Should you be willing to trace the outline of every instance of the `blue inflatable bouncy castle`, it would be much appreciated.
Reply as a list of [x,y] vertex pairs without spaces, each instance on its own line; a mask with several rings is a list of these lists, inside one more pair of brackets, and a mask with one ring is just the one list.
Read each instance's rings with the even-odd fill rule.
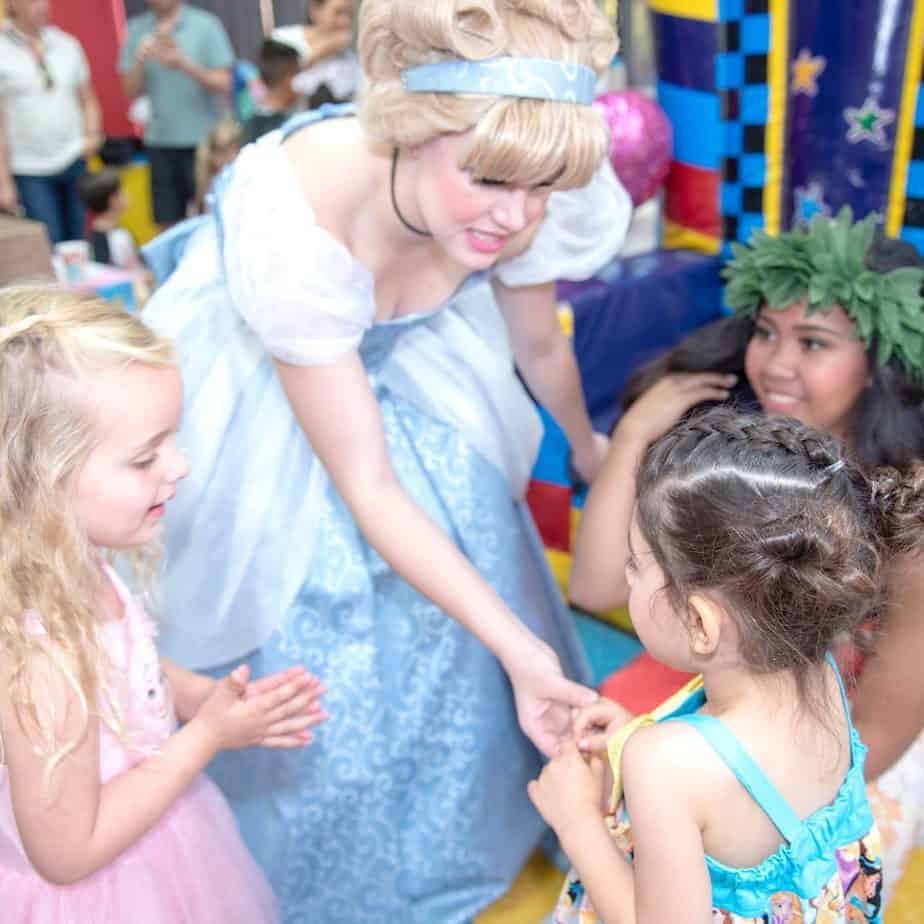
[[879,212],[887,234],[910,241],[924,252],[924,99],[920,93],[924,44],[924,1],[912,0],[649,0],[655,37],[659,100],[674,125],[675,157],[665,196],[664,246],[720,253],[730,240],[746,242],[757,227],[774,233],[821,212],[831,214],[848,204],[858,216]]

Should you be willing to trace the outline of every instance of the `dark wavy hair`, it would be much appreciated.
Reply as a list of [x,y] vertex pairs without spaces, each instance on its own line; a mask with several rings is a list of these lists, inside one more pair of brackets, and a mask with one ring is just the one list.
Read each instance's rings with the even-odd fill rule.
[[[877,345],[874,340],[868,351],[872,382],[861,394],[848,420],[848,443],[856,459],[867,469],[888,465],[904,469],[916,460],[924,458],[924,386],[911,381],[895,359],[881,367],[875,360]],[[745,382],[745,354],[755,326],[754,318],[729,316],[698,329],[669,351],[637,370],[628,381],[621,398],[624,411],[661,377],[672,372],[693,372],[714,371],[737,374],[740,381]],[[875,240],[866,255],[866,266],[878,272],[887,272],[901,266],[922,266],[922,260],[916,249],[908,243],[882,237]]]
[[740,412],[726,407],[716,407],[689,418],[652,444],[641,461],[637,485],[637,523],[666,578],[665,589],[675,610],[682,613],[692,592],[714,592],[729,609],[740,631],[742,657],[757,672],[793,671],[803,693],[811,668],[820,664],[836,639],[855,638],[861,626],[880,605],[883,592],[883,561],[896,552],[909,550],[919,542],[924,524],[924,467],[913,467],[903,475],[891,467],[868,474],[846,454],[837,440],[796,421]]

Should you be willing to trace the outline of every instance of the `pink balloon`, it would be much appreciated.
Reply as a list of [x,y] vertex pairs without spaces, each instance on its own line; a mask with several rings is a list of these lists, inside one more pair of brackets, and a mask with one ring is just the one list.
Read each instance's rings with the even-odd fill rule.
[[611,135],[610,160],[615,172],[637,206],[653,196],[667,177],[672,157],[672,128],[669,119],[658,104],[641,92],[626,90],[608,92],[598,97],[594,104],[602,110]]

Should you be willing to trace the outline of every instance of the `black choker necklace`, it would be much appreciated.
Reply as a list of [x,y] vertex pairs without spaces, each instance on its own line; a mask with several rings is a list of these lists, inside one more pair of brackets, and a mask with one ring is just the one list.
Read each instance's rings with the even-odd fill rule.
[[396,171],[398,161],[399,149],[396,147],[393,152],[391,164],[390,181],[390,194],[393,210],[398,220],[405,228],[413,233],[423,237],[433,237],[429,231],[419,229],[405,219],[400,210],[397,203],[395,191]]

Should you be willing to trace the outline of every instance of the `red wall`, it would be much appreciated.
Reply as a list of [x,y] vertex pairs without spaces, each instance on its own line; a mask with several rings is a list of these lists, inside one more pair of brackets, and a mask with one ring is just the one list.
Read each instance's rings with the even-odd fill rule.
[[[102,108],[104,133],[109,136],[122,136],[135,134],[132,125],[127,118],[128,102],[122,90],[117,66],[119,49],[124,38],[126,17],[123,0],[51,0],[51,20],[56,26],[80,39],[89,62],[93,84]],[[92,14],[87,8],[93,7]]]

